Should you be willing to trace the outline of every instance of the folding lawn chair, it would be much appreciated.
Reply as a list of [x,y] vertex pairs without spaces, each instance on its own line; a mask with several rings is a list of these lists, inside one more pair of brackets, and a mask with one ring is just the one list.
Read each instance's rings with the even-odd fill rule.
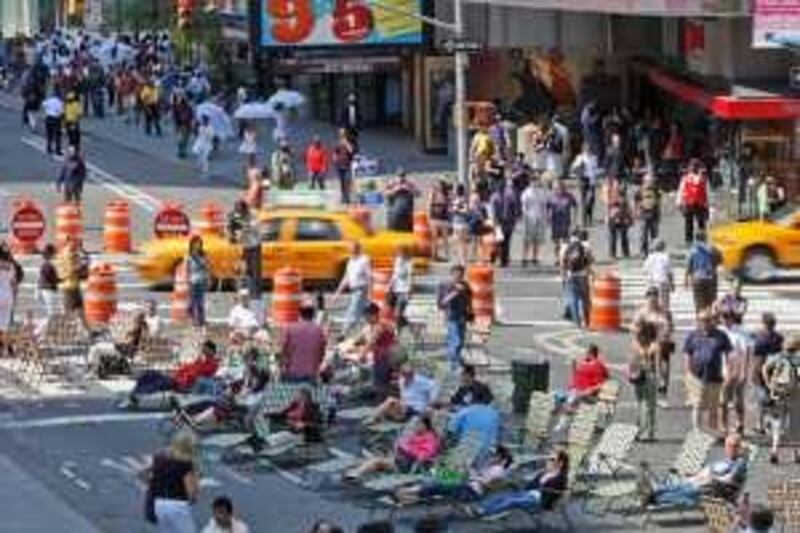
[[623,470],[632,471],[625,462],[638,433],[638,427],[632,424],[614,423],[607,427],[603,432],[597,444],[588,456],[586,466],[580,473],[580,477],[596,480],[600,478],[616,477]]
[[515,450],[515,465],[519,467],[535,462],[544,457],[541,452],[549,438],[553,421],[553,415],[555,407],[555,398],[550,392],[534,391],[531,396],[524,427],[520,428],[520,442],[512,446]]

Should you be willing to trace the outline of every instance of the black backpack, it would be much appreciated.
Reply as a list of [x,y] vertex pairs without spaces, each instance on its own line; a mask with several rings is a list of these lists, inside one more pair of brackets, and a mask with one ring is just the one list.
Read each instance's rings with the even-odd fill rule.
[[584,246],[581,242],[573,242],[568,245],[565,254],[565,264],[569,272],[575,273],[584,269],[588,266],[589,260],[588,255]]

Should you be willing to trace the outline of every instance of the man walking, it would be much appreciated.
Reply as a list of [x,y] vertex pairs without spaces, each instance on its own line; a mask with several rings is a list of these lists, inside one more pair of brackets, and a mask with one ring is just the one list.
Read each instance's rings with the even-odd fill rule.
[[539,257],[539,249],[544,239],[546,228],[548,192],[542,187],[539,177],[533,177],[522,194],[521,201],[523,232],[522,266],[527,266],[529,259],[532,264],[537,265]]
[[392,231],[411,232],[413,228],[414,201],[419,192],[418,188],[409,180],[405,171],[401,169],[397,172],[398,177],[387,186],[385,194],[387,203],[387,228]]
[[467,324],[473,319],[472,304],[472,292],[464,278],[465,270],[462,265],[454,265],[451,269],[451,280],[442,284],[439,288],[438,299],[439,308],[445,313],[447,324],[447,353],[451,372],[455,372],[462,366],[462,352],[465,342]]
[[561,278],[564,290],[564,298],[569,318],[575,323],[578,328],[589,326],[590,308],[590,281],[593,274],[592,268],[593,257],[588,244],[583,242],[585,235],[583,230],[576,229],[573,232],[569,242],[564,248],[559,261]]
[[500,239],[500,263],[503,268],[508,267],[510,263],[511,242],[516,223],[520,215],[520,211],[519,202],[512,185],[511,181],[502,182],[492,195],[490,208],[493,224],[496,232],[496,236]]
[[554,247],[554,254],[556,265],[558,265],[561,254],[561,245],[568,241],[572,222],[573,213],[577,207],[577,203],[573,195],[567,190],[563,180],[557,180],[555,183],[555,190],[549,199],[547,204],[549,223],[551,230],[551,235]]
[[661,308],[666,312],[670,312],[670,297],[671,293],[674,289],[674,275],[670,256],[666,249],[666,244],[663,239],[659,238],[654,241],[653,252],[648,255],[644,262],[643,267],[647,281],[648,287],[657,291]]
[[705,231],[698,231],[696,235],[697,238],[689,254],[685,280],[685,288],[691,287],[696,311],[710,309],[716,300],[718,279],[717,270],[720,259],[718,252],[710,247],[705,241]]
[[64,111],[64,103],[57,93],[55,92],[42,103],[42,107],[45,115],[46,145],[48,154],[56,153],[56,155],[63,155],[62,148],[62,127]]
[[364,253],[360,243],[354,242],[352,246],[352,254],[348,261],[344,275],[341,282],[334,295],[335,301],[346,288],[350,293],[350,302],[346,313],[343,332],[346,336],[362,320],[369,300],[369,290],[371,279],[371,264],[369,256]]
[[729,339],[724,333],[715,327],[713,315],[710,310],[704,309],[698,313],[698,321],[697,328],[688,335],[684,343],[683,349],[686,372],[686,384],[688,399],[692,407],[692,421],[694,429],[701,429],[701,416],[704,411],[708,413],[706,430],[712,432],[719,431],[718,415],[721,387],[723,380],[723,362],[732,349]]
[[645,257],[649,254],[651,241],[658,238],[659,233],[660,213],[660,192],[655,182],[654,176],[649,173],[644,176],[642,184],[635,194],[635,213],[641,224],[640,251],[641,256]]
[[677,195],[678,206],[684,215],[684,232],[685,242],[688,247],[695,238],[695,232],[705,232],[709,211],[709,198],[707,177],[700,161],[694,160],[690,163],[688,171],[681,180]]
[[77,148],[71,145],[68,150],[68,155],[63,164],[56,186],[58,192],[63,192],[63,198],[65,202],[75,202],[80,203],[84,184],[87,175],[86,166]]
[[185,94],[182,92],[177,95],[173,108],[173,118],[178,138],[178,159],[185,159],[187,156],[188,147],[194,121],[194,112]]
[[319,136],[315,135],[307,149],[305,155],[306,169],[309,176],[311,189],[319,188],[321,190],[325,190],[325,178],[329,168],[328,153]]

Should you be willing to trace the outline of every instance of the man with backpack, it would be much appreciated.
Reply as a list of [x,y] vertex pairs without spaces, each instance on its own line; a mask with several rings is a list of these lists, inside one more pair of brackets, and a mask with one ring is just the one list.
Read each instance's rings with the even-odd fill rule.
[[575,322],[578,328],[589,325],[590,307],[590,279],[593,274],[592,268],[593,258],[589,245],[584,241],[586,236],[584,231],[576,229],[562,252],[559,263],[563,287],[566,310],[571,320]]
[[641,224],[640,252],[642,257],[646,257],[650,251],[650,243],[659,237],[660,208],[661,196],[653,175],[648,172],[644,177],[641,185],[635,194],[634,200],[636,217],[640,220]]
[[718,252],[706,243],[705,231],[699,231],[696,236],[697,238],[689,254],[685,280],[685,286],[692,289],[695,308],[697,312],[711,307],[716,300],[718,279],[717,274],[717,268],[721,260]]
[[[798,400],[798,369],[797,352],[800,347],[800,341],[795,340],[786,350],[769,357],[762,368],[762,377],[769,391],[769,396],[765,405],[765,415],[772,432],[770,459],[771,464],[779,464],[778,450],[783,432],[787,429],[789,421],[789,405]],[[796,450],[794,456],[795,463],[800,462],[800,452]]]
[[687,246],[691,245],[695,237],[695,232],[705,232],[709,211],[709,203],[708,180],[700,162],[694,159],[690,164],[688,171],[681,180],[678,190],[677,198],[678,206],[684,216],[684,230],[685,242]]

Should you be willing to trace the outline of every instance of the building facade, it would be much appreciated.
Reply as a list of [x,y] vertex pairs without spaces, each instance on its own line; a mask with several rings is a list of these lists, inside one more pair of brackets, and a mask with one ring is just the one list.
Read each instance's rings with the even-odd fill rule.
[[2,0],[0,3],[0,34],[5,39],[9,39],[21,36],[30,36],[36,34],[39,30],[39,0]]

